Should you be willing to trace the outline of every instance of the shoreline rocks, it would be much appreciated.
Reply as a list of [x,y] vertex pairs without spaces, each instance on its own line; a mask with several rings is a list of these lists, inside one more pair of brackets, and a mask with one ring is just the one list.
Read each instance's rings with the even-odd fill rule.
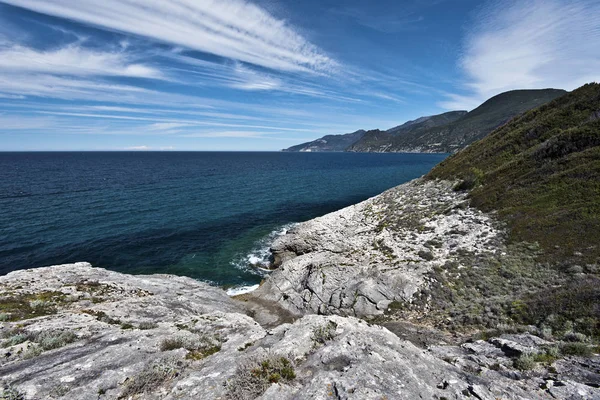
[[462,254],[478,254],[499,251],[502,247],[504,233],[500,224],[488,215],[469,207],[465,193],[453,191],[454,183],[414,180],[361,203],[298,225],[277,240],[272,247],[276,269],[252,295],[264,299],[278,303],[291,312],[300,315],[307,313],[369,317],[380,315],[394,302],[410,302],[412,297],[426,282],[426,274],[433,268],[449,262],[460,262]]

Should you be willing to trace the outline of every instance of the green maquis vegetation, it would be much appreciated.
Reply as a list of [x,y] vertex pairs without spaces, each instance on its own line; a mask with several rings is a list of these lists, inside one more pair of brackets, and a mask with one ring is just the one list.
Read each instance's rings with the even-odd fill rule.
[[512,120],[483,139],[447,159],[436,167],[426,177],[430,179],[460,179],[457,190],[469,190],[472,205],[486,211],[497,211],[499,217],[507,222],[512,242],[538,242],[544,252],[540,257],[546,261],[559,261],[567,265],[600,262],[600,84],[592,83],[582,87]]
[[[458,270],[450,264],[432,271],[434,285],[419,296],[433,299],[433,309],[442,310],[437,317],[433,314],[429,317],[457,327],[480,326],[491,328],[499,326],[536,325],[544,332],[552,332],[553,336],[600,338],[600,84],[592,83],[519,116],[462,151],[448,158],[433,169],[425,178],[457,180],[455,190],[467,191],[472,205],[486,212],[495,212],[498,218],[506,224],[509,242],[507,252],[491,256],[462,260],[470,268]],[[451,322],[444,322],[448,315],[452,316]],[[418,295],[414,307],[419,308]]]

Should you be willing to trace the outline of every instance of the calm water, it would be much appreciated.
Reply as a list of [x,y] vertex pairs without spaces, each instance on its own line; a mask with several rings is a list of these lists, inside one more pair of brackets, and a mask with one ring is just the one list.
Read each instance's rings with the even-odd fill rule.
[[443,159],[445,155],[401,154],[303,153],[138,153],[0,153],[0,275],[18,269],[88,260],[95,266],[131,273],[170,273],[188,276],[222,285],[255,284],[261,276],[248,263],[268,256],[268,245],[274,234],[288,224],[307,220],[363,200],[387,189],[422,175]]

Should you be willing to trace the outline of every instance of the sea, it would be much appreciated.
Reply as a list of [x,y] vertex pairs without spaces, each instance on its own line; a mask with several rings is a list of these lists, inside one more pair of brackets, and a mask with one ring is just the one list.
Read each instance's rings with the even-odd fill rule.
[[421,176],[447,156],[442,154],[304,153],[248,152],[0,152],[0,276],[14,270],[85,261],[95,266],[132,274],[166,273],[190,277],[228,288],[231,294],[257,284],[266,273],[261,266],[268,263],[270,243],[296,224],[362,201],[395,186]]

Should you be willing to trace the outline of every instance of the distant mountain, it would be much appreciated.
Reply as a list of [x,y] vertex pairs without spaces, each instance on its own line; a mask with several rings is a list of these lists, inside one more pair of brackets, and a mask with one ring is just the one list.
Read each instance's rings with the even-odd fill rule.
[[316,140],[291,147],[281,151],[288,152],[343,152],[350,146],[362,138],[366,131],[362,130],[358,130],[358,131],[351,133],[339,135],[328,135]]
[[506,92],[491,98],[471,112],[461,111],[454,111],[432,116],[425,116],[385,131],[377,130],[364,131],[360,130],[350,134],[342,135],[328,135],[314,141],[291,147],[282,151],[313,151],[390,152],[454,153],[474,142],[485,137],[495,129],[505,124],[518,115],[549,102],[568,93],[558,89],[542,89],[540,90],[518,90]]
[[468,113],[461,111],[448,113],[428,118],[416,123],[406,124],[390,129],[386,134],[372,134],[366,135],[360,140],[349,148],[351,152],[416,152],[439,153],[453,153],[486,136],[495,129],[503,125],[516,116],[555,99],[567,93],[563,90],[549,89],[541,90],[518,90],[506,92],[491,98],[474,110]]
[[393,135],[399,134],[408,131],[423,131],[429,128],[432,128],[454,122],[468,113],[467,111],[452,111],[441,114],[419,118],[415,120],[406,122],[402,125],[389,129],[387,132]]
[[412,121],[409,121],[404,124],[390,129],[386,131],[375,130],[369,131],[359,140],[347,149],[347,151],[356,152],[383,152],[394,151],[393,148],[395,142],[400,140],[395,138],[406,135],[417,136],[425,133],[433,128],[446,125],[455,121],[466,115],[468,111],[453,111],[437,115],[422,117]]

